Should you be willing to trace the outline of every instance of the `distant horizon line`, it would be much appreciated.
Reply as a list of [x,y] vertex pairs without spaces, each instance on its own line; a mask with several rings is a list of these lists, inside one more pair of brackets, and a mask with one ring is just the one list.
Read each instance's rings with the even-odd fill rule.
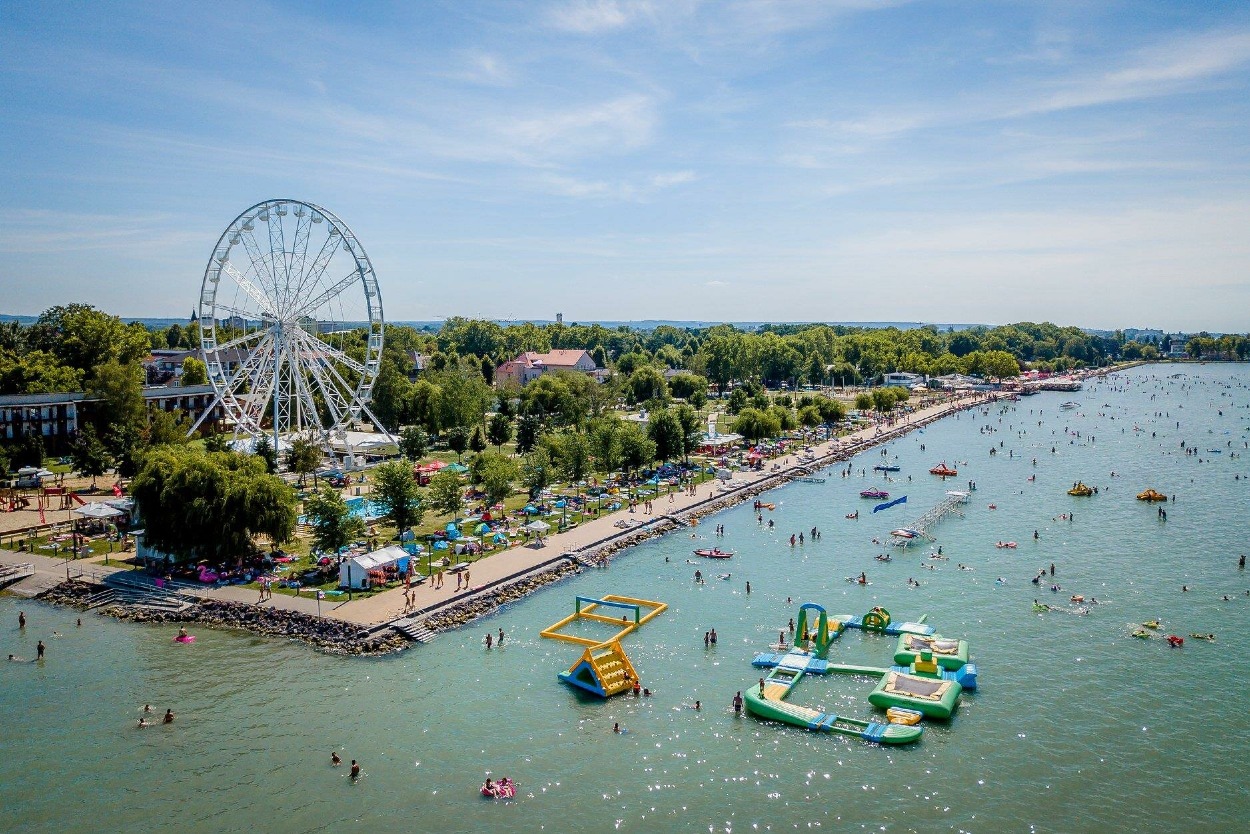
[[[882,329],[893,327],[900,329],[916,329],[933,326],[941,330],[952,329],[956,332],[979,327],[993,328],[1012,325],[1020,322],[1004,324],[887,320],[840,321],[818,320],[744,320],[734,321],[686,319],[579,319],[562,322],[569,325],[636,326],[642,329],[663,326],[700,329],[726,324],[733,326],[758,328],[767,325],[823,325]],[[502,325],[527,324],[544,325],[557,324],[557,319],[527,318],[504,319],[489,317],[454,316],[429,319],[386,319],[385,323],[398,326],[434,327],[439,328],[450,318],[490,321]],[[1117,330],[1143,332],[1157,331],[1167,335],[1172,333],[1189,334],[1205,332],[1222,336],[1222,332],[1203,330],[1197,331],[1171,330],[1155,327],[1094,328],[1046,322],[1060,327],[1075,326],[1086,334],[1113,333]],[[150,327],[191,321],[190,317],[164,316],[129,316],[114,314],[123,321],[140,323]],[[38,320],[38,315],[0,313],[0,321],[17,321],[21,323],[32,323]],[[343,325],[356,323],[344,320]]]

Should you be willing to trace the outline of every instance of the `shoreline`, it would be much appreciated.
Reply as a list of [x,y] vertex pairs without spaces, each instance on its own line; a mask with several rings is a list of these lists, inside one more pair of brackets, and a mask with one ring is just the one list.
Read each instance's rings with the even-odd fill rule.
[[[401,587],[365,600],[337,604],[319,618],[277,596],[269,607],[246,601],[207,596],[218,589],[205,589],[205,596],[187,598],[188,607],[180,611],[157,610],[141,603],[116,601],[92,609],[120,620],[151,623],[194,623],[211,628],[224,628],[267,636],[300,640],[319,650],[349,656],[376,656],[403,650],[438,633],[466,625],[528,595],[592,567],[607,567],[613,557],[646,541],[698,523],[699,519],[722,511],[896,439],[952,415],[1001,401],[1002,392],[977,392],[972,395],[935,404],[888,425],[865,428],[845,438],[815,444],[809,454],[792,453],[786,457],[794,460],[721,492],[704,496],[684,494],[669,513],[657,513],[644,522],[578,543],[588,532],[605,530],[609,518],[601,518],[565,532],[549,536],[543,548],[520,547],[472,564],[472,569],[488,573],[485,583],[442,599],[434,598],[435,589],[422,585],[413,590],[426,599],[407,610],[393,604],[403,596]],[[84,609],[84,598],[109,586],[105,583],[87,581],[82,575],[59,583],[34,596],[39,601]],[[1082,379],[1099,378],[1144,363],[1134,362],[1082,374]],[[535,560],[539,549],[568,542],[556,555]]]

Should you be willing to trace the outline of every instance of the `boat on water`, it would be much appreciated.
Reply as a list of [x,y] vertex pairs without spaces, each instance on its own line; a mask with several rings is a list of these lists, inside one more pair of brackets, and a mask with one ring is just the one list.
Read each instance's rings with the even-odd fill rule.
[[917,538],[921,535],[920,532],[912,528],[899,528],[890,532],[890,535],[902,539],[913,539]]
[[1152,489],[1147,489],[1136,496],[1137,500],[1151,502],[1165,502],[1168,500],[1167,496]]
[[1079,403],[1072,401],[1067,401],[1060,404],[1060,409],[1067,410],[1071,410],[1079,407]]
[[1082,482],[1078,482],[1066,492],[1071,496],[1088,497],[1094,495],[1094,490]]
[[901,467],[894,465],[883,465],[877,465],[873,467],[873,471],[888,472],[900,472]]
[[729,559],[734,555],[734,551],[727,551],[716,548],[702,548],[692,551],[696,555],[704,558],[715,559]]
[[933,467],[929,470],[930,474],[938,475],[944,477],[954,476],[958,474],[957,470],[946,465],[944,461],[938,465]]
[[890,494],[888,491],[872,488],[860,492],[860,497],[868,499],[883,499],[888,498]]

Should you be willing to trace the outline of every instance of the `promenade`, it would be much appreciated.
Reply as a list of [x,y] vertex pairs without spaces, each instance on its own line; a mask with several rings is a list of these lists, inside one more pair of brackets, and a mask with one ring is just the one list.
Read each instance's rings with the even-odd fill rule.
[[[871,425],[849,435],[798,450],[775,460],[763,469],[735,473],[728,483],[717,480],[699,485],[693,494],[682,489],[653,499],[653,514],[644,514],[641,502],[636,512],[620,511],[583,523],[570,530],[544,536],[541,546],[536,541],[487,556],[469,565],[467,588],[456,591],[456,574],[446,573],[444,587],[434,589],[428,579],[412,589],[413,604],[406,607],[403,587],[352,600],[330,599],[319,601],[313,596],[273,595],[271,599],[259,603],[257,591],[235,586],[191,588],[186,591],[202,598],[289,610],[366,626],[376,626],[408,616],[424,617],[446,608],[466,603],[494,588],[568,560],[596,561],[603,550],[615,550],[680,526],[695,517],[723,509],[889,441],[943,417],[988,402],[988,396],[979,394],[942,402],[905,415],[889,425]],[[7,589],[19,595],[34,596],[70,577],[101,583],[111,573],[134,570],[132,565],[112,559],[107,566],[100,557],[70,562],[54,557],[0,550],[0,565],[32,563],[36,573]],[[136,581],[152,581],[144,574],[134,571]],[[636,522],[625,528],[616,526],[621,520]]]

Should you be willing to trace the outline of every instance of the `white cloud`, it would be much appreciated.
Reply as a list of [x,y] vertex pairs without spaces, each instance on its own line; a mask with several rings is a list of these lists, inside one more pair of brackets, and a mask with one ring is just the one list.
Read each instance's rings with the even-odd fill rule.
[[686,183],[693,182],[697,177],[694,171],[687,170],[653,175],[650,180],[651,184],[657,188],[665,188]]
[[549,16],[550,24],[559,30],[582,34],[595,34],[624,27],[633,19],[641,4],[624,4],[615,0],[576,0],[552,10]]

